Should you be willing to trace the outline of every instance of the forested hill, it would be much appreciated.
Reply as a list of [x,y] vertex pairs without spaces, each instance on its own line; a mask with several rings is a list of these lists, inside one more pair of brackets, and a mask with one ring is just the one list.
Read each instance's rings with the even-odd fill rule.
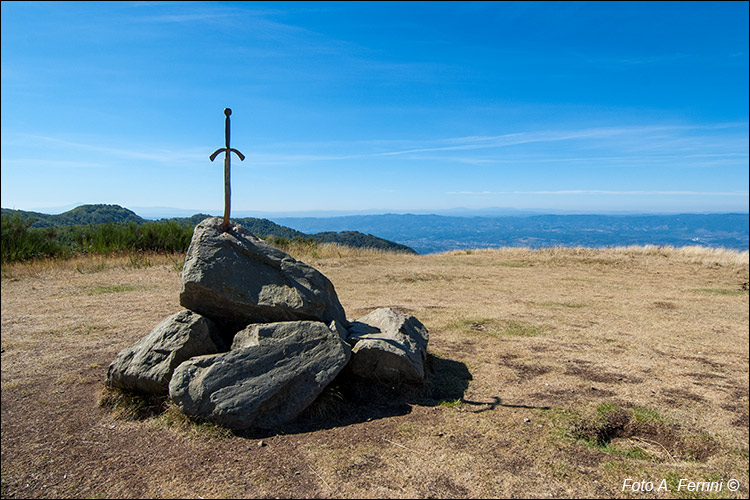
[[[144,219],[132,211],[118,205],[97,204],[93,205],[82,205],[64,213],[54,215],[35,212],[1,208],[2,218],[18,216],[23,220],[31,223],[31,228],[59,228],[80,225],[94,225],[108,223],[134,223],[138,225],[171,221],[183,226],[193,226],[211,215],[197,214],[190,217],[163,219],[156,221]],[[252,233],[263,238],[271,236],[292,240],[296,239],[335,243],[352,247],[372,248],[410,253],[417,253],[410,247],[381,238],[355,231],[333,232],[325,232],[317,234],[308,234],[274,223],[268,219],[246,218],[232,218],[233,221],[242,225]]]
[[150,221],[142,218],[130,210],[117,205],[95,204],[97,205],[82,205],[61,214],[54,215],[35,212],[1,208],[2,217],[18,215],[23,219],[33,221],[32,228],[61,227],[76,225],[83,225],[109,223],[123,223],[134,222],[139,225]]
[[[410,253],[417,253],[410,247],[368,234],[356,231],[324,232],[310,234],[277,224],[267,219],[248,217],[244,218],[232,218],[233,222],[240,224],[252,233],[261,237],[272,236],[293,240],[298,239],[326,243],[335,243],[349,247],[372,248]],[[187,218],[172,218],[167,220],[174,221],[182,225],[190,225],[194,226],[211,215],[197,214]]]

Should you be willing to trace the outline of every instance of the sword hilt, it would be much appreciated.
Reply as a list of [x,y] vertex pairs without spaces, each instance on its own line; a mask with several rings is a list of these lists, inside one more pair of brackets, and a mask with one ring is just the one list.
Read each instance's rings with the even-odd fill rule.
[[243,154],[237,150],[230,147],[230,116],[232,112],[231,108],[225,108],[224,113],[226,117],[225,120],[225,148],[221,148],[215,151],[209,158],[213,162],[217,155],[222,152],[226,152],[226,155],[229,156],[231,152],[236,153],[242,162],[245,158]]
[[230,116],[232,112],[230,108],[225,108],[224,113],[226,117],[225,122],[225,146],[228,152],[230,149]]

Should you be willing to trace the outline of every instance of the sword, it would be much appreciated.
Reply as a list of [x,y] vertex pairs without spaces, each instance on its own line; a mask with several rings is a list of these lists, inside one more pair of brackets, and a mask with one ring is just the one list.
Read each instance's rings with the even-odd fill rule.
[[209,158],[213,162],[217,155],[222,152],[225,152],[224,170],[225,192],[225,205],[223,221],[219,228],[222,231],[229,231],[230,204],[231,193],[230,182],[230,176],[231,154],[233,151],[238,156],[241,161],[244,161],[245,157],[240,151],[230,147],[230,116],[232,112],[230,108],[225,108],[224,113],[226,117],[225,122],[225,147],[216,150]]

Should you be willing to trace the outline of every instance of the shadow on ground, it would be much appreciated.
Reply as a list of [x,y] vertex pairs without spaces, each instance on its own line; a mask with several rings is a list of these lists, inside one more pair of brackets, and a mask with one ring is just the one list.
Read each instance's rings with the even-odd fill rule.
[[294,434],[345,426],[368,421],[409,414],[414,406],[437,406],[441,404],[461,401],[473,377],[464,363],[429,354],[426,361],[426,376],[423,384],[410,384],[388,385],[360,378],[345,368],[306,411],[294,421],[284,426],[271,430],[261,430],[247,431],[237,435],[250,438],[260,438],[278,434]]

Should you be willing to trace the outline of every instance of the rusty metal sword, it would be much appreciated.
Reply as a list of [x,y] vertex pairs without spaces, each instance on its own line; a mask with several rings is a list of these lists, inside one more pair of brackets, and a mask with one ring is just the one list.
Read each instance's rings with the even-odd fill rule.
[[226,117],[225,122],[225,147],[217,150],[209,157],[212,162],[220,152],[225,152],[224,170],[225,190],[225,205],[223,221],[220,226],[220,230],[225,231],[229,231],[230,205],[231,192],[230,183],[230,176],[231,154],[233,151],[238,156],[241,161],[244,161],[245,157],[240,151],[230,147],[230,116],[232,112],[230,108],[225,108],[224,113]]

